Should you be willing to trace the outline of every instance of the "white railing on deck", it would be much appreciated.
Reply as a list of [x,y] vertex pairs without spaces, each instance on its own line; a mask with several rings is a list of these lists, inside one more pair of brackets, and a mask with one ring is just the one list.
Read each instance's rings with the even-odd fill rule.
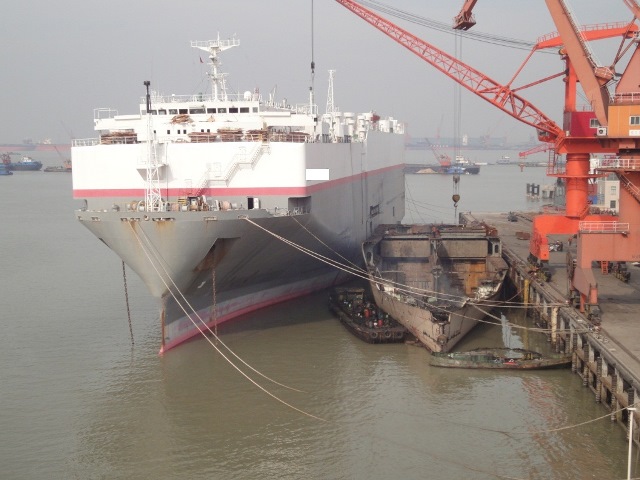
[[[95,109],[94,110],[94,120],[97,120],[113,118],[118,115],[118,111],[114,109],[108,108],[97,108]],[[145,101],[146,103],[146,98]]]
[[610,103],[640,103],[640,92],[632,92],[628,93],[615,94],[611,98]]
[[634,170],[640,170],[640,159],[632,158],[606,158],[601,161],[601,165],[596,169],[611,169]]
[[579,224],[579,231],[582,233],[625,233],[629,232],[629,223],[624,223],[613,221],[580,221]]
[[99,144],[99,138],[88,138],[86,139],[72,139],[70,144],[74,147],[85,146],[93,146]]

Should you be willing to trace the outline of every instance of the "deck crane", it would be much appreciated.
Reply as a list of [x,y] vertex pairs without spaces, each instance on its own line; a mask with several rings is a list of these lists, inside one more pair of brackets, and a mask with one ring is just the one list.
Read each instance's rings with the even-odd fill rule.
[[[530,246],[530,260],[543,267],[549,260],[548,234],[576,234],[578,249],[576,262],[570,265],[571,290],[578,292],[581,312],[597,305],[597,286],[591,267],[591,260],[640,261],[640,139],[640,53],[637,42],[625,71],[621,74],[613,98],[608,95],[608,87],[616,77],[615,65],[630,46],[623,49],[625,40],[636,36],[638,29],[634,23],[605,26],[581,31],[563,0],[544,0],[560,35],[548,38],[546,46],[563,45],[560,54],[566,65],[562,73],[565,77],[565,100],[563,129],[515,91],[560,76],[553,76],[517,89],[510,87],[515,77],[505,86],[351,0],[335,0],[363,19],[467,89],[516,119],[535,128],[541,141],[552,143],[555,152],[566,155],[566,166],[562,171],[554,160],[549,172],[566,180],[566,211],[564,215],[539,215],[534,220]],[[589,215],[588,191],[590,155],[595,153],[615,154],[619,160],[609,163],[607,169],[617,174],[624,189],[620,196],[620,216]],[[585,41],[619,35],[621,30],[622,42],[612,66],[597,66]],[[593,112],[582,112],[576,107],[578,82],[592,105]],[[640,13],[637,0],[622,0],[632,11],[636,20]]]

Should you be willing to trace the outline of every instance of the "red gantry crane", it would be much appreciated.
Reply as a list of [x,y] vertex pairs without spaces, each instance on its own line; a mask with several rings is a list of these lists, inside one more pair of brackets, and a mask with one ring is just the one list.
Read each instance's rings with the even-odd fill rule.
[[[579,295],[581,311],[597,312],[597,285],[591,267],[593,260],[622,261],[640,261],[640,131],[640,52],[638,43],[624,43],[631,38],[636,39],[638,28],[634,21],[640,17],[640,7],[636,0],[622,0],[635,16],[630,23],[600,25],[580,28],[563,0],[544,0],[559,33],[540,40],[527,59],[525,64],[536,49],[561,45],[560,54],[565,63],[562,73],[516,89],[511,87],[523,64],[508,84],[503,85],[364,7],[352,0],[335,0],[342,5],[467,89],[516,119],[537,129],[539,140],[553,144],[554,152],[567,156],[564,168],[553,159],[548,174],[564,179],[566,183],[566,210],[564,215],[540,215],[535,217],[530,245],[530,261],[541,267],[549,262],[548,234],[577,235],[577,259],[569,263],[572,291]],[[589,214],[588,181],[595,176],[589,173],[589,158],[594,153],[616,154],[616,160],[608,162],[606,170],[617,174],[624,189],[620,192],[619,217]],[[516,92],[559,76],[565,76],[565,102],[562,128]],[[587,41],[622,36],[621,45],[611,66],[596,65]],[[455,20],[454,28],[466,30],[475,24],[471,11],[476,1],[466,0],[463,9]],[[614,95],[609,95],[609,86],[616,80],[615,66],[629,49],[634,49],[626,68],[618,80]],[[591,104],[591,111],[577,109],[577,88],[578,82]]]

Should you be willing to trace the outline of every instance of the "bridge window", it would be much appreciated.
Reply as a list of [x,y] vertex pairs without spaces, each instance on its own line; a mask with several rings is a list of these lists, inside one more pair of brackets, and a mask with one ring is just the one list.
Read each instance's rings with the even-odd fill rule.
[[596,118],[591,118],[590,121],[590,128],[597,128],[601,126],[599,122]]
[[640,116],[630,116],[630,125],[640,125]]
[[182,114],[188,114],[188,109],[184,108],[186,109],[179,109],[179,113]]
[[207,108],[207,113],[216,113],[216,108]]
[[218,113],[227,113],[227,109],[225,108],[218,108]]
[[241,107],[240,109],[240,113],[249,113],[249,107]]
[[203,108],[191,108],[190,111],[191,114],[200,114],[205,113],[205,109]]
[[229,109],[229,113],[238,113],[238,108],[236,107],[230,107]]
[[178,113],[177,109],[169,109],[169,114],[172,115],[176,115]]

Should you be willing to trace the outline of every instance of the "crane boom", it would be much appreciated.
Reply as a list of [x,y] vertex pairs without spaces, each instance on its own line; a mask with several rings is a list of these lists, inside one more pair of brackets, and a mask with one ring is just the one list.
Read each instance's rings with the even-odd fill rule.
[[564,0],[545,0],[549,11],[561,37],[567,53],[585,94],[592,106],[600,125],[604,126],[608,125],[608,108],[610,101],[610,96],[606,85],[613,77],[613,73],[610,68],[598,66],[575,21],[572,14]]
[[554,142],[560,137],[564,135],[563,130],[540,110],[506,86],[500,84],[494,80],[457,59],[362,6],[352,0],[335,0],[340,4],[363,19],[467,89],[516,119],[537,129],[539,137],[548,142]]
[[632,12],[633,13],[635,18],[639,18],[640,20],[640,6],[636,0],[623,0],[623,1],[626,5]]

